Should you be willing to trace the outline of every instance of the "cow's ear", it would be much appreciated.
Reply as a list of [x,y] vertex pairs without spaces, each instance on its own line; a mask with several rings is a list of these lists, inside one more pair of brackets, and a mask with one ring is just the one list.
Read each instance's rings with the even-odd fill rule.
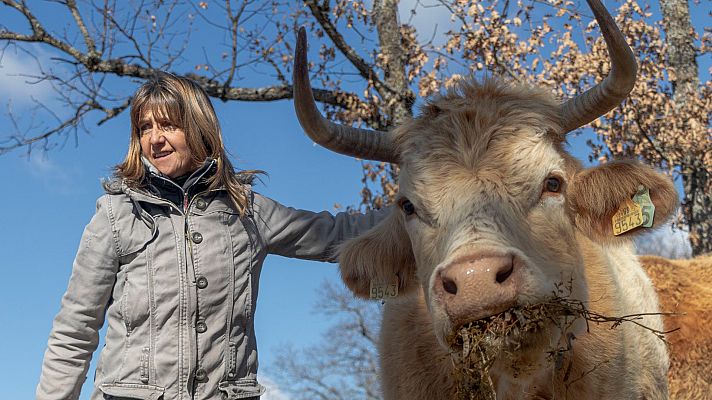
[[417,287],[416,265],[410,240],[404,227],[401,213],[391,212],[389,216],[363,235],[345,242],[339,249],[338,257],[342,279],[348,288],[356,295],[360,297],[368,298],[370,294],[371,282],[380,283],[393,283],[398,282],[400,295],[411,291]]
[[[591,238],[599,242],[608,243],[630,238],[649,229],[653,229],[668,220],[679,204],[678,195],[670,178],[650,168],[635,161],[616,161],[578,172],[571,181],[567,190],[567,200],[577,228]],[[617,236],[614,235],[614,224],[613,217],[626,202],[632,198],[640,186],[649,190],[649,197],[655,207],[652,228],[646,228],[641,226]]]

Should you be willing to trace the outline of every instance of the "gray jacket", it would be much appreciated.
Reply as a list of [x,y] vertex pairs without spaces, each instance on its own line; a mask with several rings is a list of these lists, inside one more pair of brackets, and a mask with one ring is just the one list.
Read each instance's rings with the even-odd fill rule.
[[375,214],[360,215],[320,213],[293,209],[253,192],[248,216],[241,218],[230,203],[225,190],[206,191],[191,198],[186,211],[160,197],[122,185],[98,199],[96,213],[84,231],[74,264],[70,281],[51,331],[36,394],[38,399],[77,399],[99,337],[98,333],[106,317],[108,326],[105,341],[98,363],[92,399],[119,398],[144,399],[238,399],[262,395],[264,388],[256,381],[257,359],[253,310],[257,298],[261,268],[267,254],[331,262],[335,244],[367,230],[377,222]]

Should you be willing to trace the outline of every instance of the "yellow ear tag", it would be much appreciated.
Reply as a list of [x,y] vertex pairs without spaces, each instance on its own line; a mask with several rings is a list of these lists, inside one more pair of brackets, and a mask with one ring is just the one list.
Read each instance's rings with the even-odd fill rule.
[[641,206],[642,211],[643,215],[643,222],[642,226],[648,228],[653,226],[654,219],[655,207],[650,197],[649,189],[643,186],[644,185],[639,185],[636,193],[633,197],[633,201]]
[[371,281],[370,286],[370,299],[377,300],[382,300],[385,298],[390,298],[397,297],[398,293],[398,284],[396,279],[396,282],[388,283],[383,283]]
[[633,229],[643,224],[643,215],[641,206],[630,199],[626,199],[617,212],[613,215],[612,222],[614,235],[617,236]]

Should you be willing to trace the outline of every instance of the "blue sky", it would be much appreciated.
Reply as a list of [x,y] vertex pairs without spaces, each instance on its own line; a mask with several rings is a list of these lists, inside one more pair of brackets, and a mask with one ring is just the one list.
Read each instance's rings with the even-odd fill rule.
[[[33,398],[48,334],[70,274],[72,262],[84,227],[94,213],[96,199],[102,194],[100,179],[110,175],[111,167],[122,160],[128,143],[128,117],[125,113],[100,127],[89,125],[90,133],[71,138],[62,146],[45,153],[37,151],[28,156],[22,149],[0,157],[0,180],[4,187],[0,203],[0,245],[3,277],[0,281],[0,311],[5,327],[0,332],[0,353],[5,362],[0,363],[0,385],[4,388],[2,397],[10,399]],[[317,211],[332,210],[335,203],[349,205],[357,202],[361,175],[360,162],[328,151],[315,145],[303,134],[294,115],[291,101],[268,103],[214,102],[222,126],[227,146],[238,168],[266,170],[269,174],[256,190],[289,206]],[[336,265],[269,256],[263,268],[256,324],[260,353],[260,378],[268,380],[274,370],[273,362],[283,344],[292,343],[298,348],[317,343],[322,332],[333,322],[313,312],[324,280],[338,280]],[[16,111],[28,110],[27,94],[50,101],[52,94],[41,87],[28,85],[13,73],[25,71],[30,66],[26,57],[8,50],[0,64],[0,83],[3,112],[0,116],[0,138],[8,132],[10,123],[4,112],[8,101]],[[588,153],[582,137],[571,139],[573,152],[582,159]],[[138,86],[131,81],[124,79],[125,91],[132,92]],[[31,47],[35,54],[46,57],[41,48]],[[10,13],[0,9],[0,18],[13,17]],[[86,385],[82,398],[87,400],[90,390]],[[421,24],[432,24],[433,20],[421,20]]]

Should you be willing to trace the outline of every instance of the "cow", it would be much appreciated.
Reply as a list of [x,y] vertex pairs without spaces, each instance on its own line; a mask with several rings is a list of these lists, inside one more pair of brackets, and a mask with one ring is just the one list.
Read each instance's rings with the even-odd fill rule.
[[671,399],[683,399],[712,400],[712,336],[710,332],[712,325],[712,254],[688,260],[670,260],[655,256],[641,256],[639,261],[652,279],[660,299],[660,309],[667,314],[664,321],[666,331],[676,330],[666,335],[670,350],[669,388]]
[[[388,283],[398,287],[398,296],[385,302],[379,348],[384,399],[429,399],[478,398],[462,391],[458,359],[469,353],[464,340],[458,344],[458,333],[477,325],[486,333],[490,322],[540,307],[549,316],[519,327],[504,335],[488,337],[483,344],[486,353],[494,355],[480,371],[484,377],[482,386],[496,399],[667,399],[668,354],[660,335],[664,328],[654,287],[635,256],[630,238],[665,221],[677,207],[678,197],[670,178],[636,161],[621,160],[586,169],[564,149],[566,134],[616,107],[628,95],[635,82],[637,64],[619,29],[599,0],[588,0],[607,45],[612,70],[600,83],[576,97],[560,102],[545,89],[491,79],[466,79],[444,93],[427,100],[417,116],[384,133],[335,124],[322,116],[314,101],[307,68],[305,31],[299,30],[294,64],[294,103],[298,120],[309,138],[333,151],[358,158],[397,163],[400,167],[396,208],[369,232],[343,243],[337,254],[343,282],[355,295],[368,298],[373,287]],[[630,199],[643,191],[655,209],[641,227],[640,205]],[[573,313],[550,305],[555,299],[581,305],[591,314]],[[591,315],[615,317],[638,315],[632,322],[587,319]]]

